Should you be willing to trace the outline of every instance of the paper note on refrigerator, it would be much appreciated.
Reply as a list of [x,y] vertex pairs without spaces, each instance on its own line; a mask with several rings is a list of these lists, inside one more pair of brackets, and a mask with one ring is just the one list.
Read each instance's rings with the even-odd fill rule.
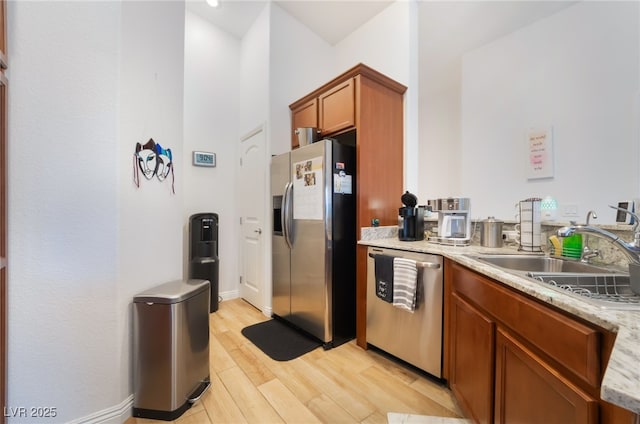
[[324,186],[323,171],[323,160],[322,155],[314,158],[309,159],[299,162],[293,164],[293,219],[323,220],[323,190]]
[[344,171],[340,171],[340,173],[333,175],[334,179],[334,183],[333,192],[340,194],[352,194],[352,175],[347,175]]

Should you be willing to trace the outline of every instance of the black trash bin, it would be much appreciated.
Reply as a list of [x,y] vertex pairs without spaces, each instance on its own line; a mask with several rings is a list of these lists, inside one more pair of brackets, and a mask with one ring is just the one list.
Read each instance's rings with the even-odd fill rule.
[[196,279],[207,279],[210,283],[210,312],[214,312],[218,310],[219,302],[219,269],[218,246],[218,214],[214,213],[199,213],[191,216],[189,222],[189,236],[190,240],[189,257],[189,278]]

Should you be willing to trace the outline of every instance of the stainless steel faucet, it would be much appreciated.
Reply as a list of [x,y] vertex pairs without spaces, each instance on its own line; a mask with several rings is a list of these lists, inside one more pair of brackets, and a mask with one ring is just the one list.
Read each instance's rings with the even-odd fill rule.
[[613,206],[609,207],[620,210],[633,216],[634,220],[633,233],[634,231],[634,240],[630,242],[626,242],[616,235],[601,228],[589,225],[579,225],[573,222],[568,226],[560,228],[557,232],[558,237],[566,237],[576,233],[582,234],[593,235],[610,241],[621,250],[630,261],[635,264],[640,264],[640,232],[638,230],[640,219],[636,214],[625,209],[620,208]]
[[[591,249],[588,243],[589,237],[585,235],[584,240],[584,244],[581,255],[581,262],[589,262],[591,259],[600,255],[599,249]],[[586,216],[586,225],[589,226],[590,218],[597,219],[597,215],[594,210],[590,210]]]

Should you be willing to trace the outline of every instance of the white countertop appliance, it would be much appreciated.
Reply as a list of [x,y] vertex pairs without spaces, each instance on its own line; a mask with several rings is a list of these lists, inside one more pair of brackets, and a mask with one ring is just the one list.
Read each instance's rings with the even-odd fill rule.
[[432,211],[438,213],[438,228],[437,235],[429,236],[429,241],[441,244],[460,246],[466,246],[470,244],[471,235],[470,198],[439,198],[441,199],[429,200],[428,205],[431,206]]

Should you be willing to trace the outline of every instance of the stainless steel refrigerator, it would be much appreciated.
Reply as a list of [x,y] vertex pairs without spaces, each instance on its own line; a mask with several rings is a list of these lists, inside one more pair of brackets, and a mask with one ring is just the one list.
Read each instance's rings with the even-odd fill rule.
[[271,169],[271,190],[273,210],[272,259],[272,300],[273,314],[320,340],[326,349],[336,346],[355,337],[356,239],[356,158],[355,147],[332,140],[323,140],[272,158]]

